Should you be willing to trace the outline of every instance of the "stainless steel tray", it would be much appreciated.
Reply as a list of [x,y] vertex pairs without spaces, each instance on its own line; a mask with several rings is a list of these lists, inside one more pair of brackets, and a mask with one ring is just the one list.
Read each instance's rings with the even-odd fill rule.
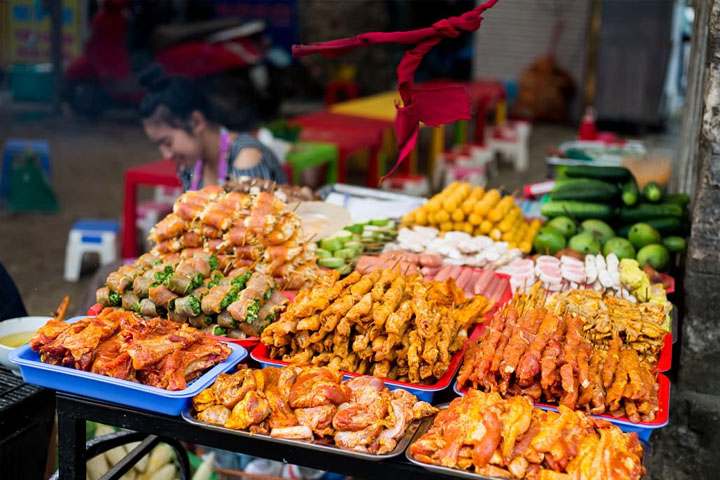
[[188,403],[181,413],[182,418],[189,423],[206,429],[275,443],[300,447],[332,454],[358,458],[373,461],[380,461],[398,456],[405,451],[421,422],[417,420],[411,423],[406,430],[405,435],[401,438],[393,451],[382,455],[378,455],[342,449],[336,446],[307,441],[277,438],[262,434],[253,434],[245,431],[230,429],[222,426],[214,425],[199,421],[192,414],[192,405]]
[[[438,474],[443,475],[474,480],[503,480],[496,477],[490,477],[470,472],[452,468],[429,464],[416,460],[407,448],[405,452],[407,460],[416,465]],[[423,419],[410,443],[414,443],[418,439],[427,432],[434,422],[436,415]],[[644,453],[642,463],[648,471],[651,462],[652,448],[650,444],[644,440],[640,440]],[[444,404],[434,406],[441,410],[447,409],[450,405],[446,403]],[[650,475],[646,474],[642,480],[650,480]]]

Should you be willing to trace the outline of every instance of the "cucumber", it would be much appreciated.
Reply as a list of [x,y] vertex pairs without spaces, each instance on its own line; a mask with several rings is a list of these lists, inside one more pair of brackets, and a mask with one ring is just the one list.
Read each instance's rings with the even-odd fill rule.
[[588,187],[605,188],[613,188],[616,186],[612,183],[610,183],[600,180],[588,178],[560,178],[555,180],[555,183],[552,190],[553,192],[567,188],[572,188],[572,189]]
[[671,204],[650,204],[644,203],[631,207],[622,207],[619,211],[619,218],[624,223],[637,222],[644,221],[651,218],[672,217],[682,217],[684,212],[683,208],[677,205]]
[[322,258],[317,261],[318,265],[322,267],[333,269],[340,269],[347,265],[346,264],[345,259],[336,257],[328,257],[326,258]]
[[325,258],[332,257],[332,252],[329,251],[321,248],[317,248],[315,251],[316,255],[320,258]]
[[386,226],[389,222],[390,220],[386,218],[382,219],[376,219],[370,220],[370,225],[382,227]]
[[625,182],[622,187],[622,200],[625,205],[631,206],[637,203],[639,194],[638,187],[636,182],[634,178],[631,178]]
[[686,248],[686,240],[682,237],[674,236],[663,237],[662,241],[663,245],[671,252],[683,252]]
[[614,208],[610,205],[595,203],[572,201],[551,201],[542,205],[541,210],[541,214],[546,217],[552,218],[560,216],[569,216],[573,217],[577,220],[594,219],[611,219],[614,213]]
[[660,187],[657,183],[653,181],[646,184],[643,189],[643,195],[647,201],[655,203],[658,202],[662,199],[662,191]]
[[334,256],[338,258],[345,259],[345,260],[350,259],[354,257],[356,253],[356,250],[352,248],[344,248],[337,250],[334,252]]
[[558,166],[558,170],[566,177],[573,178],[588,178],[609,181],[624,182],[633,176],[626,167],[605,167],[585,165],[564,165]]
[[598,189],[590,187],[578,189],[564,189],[551,193],[551,200],[558,201],[571,200],[593,202],[605,202],[613,200],[617,195],[617,191],[613,192],[603,189]]
[[357,241],[349,241],[344,243],[344,248],[350,248],[354,249],[357,253],[362,253],[363,249],[363,246],[361,242]]
[[340,249],[344,247],[344,242],[341,238],[335,237],[330,237],[320,241],[320,248],[326,250],[331,251],[335,251]]
[[346,230],[341,230],[335,234],[335,238],[339,238],[340,239],[344,242],[352,239],[353,233]]
[[347,275],[352,272],[353,269],[352,268],[350,265],[346,265],[338,270],[340,270],[340,275],[343,276]]
[[[675,217],[666,217],[662,218],[656,218],[644,219],[642,223],[646,223],[654,228],[663,235],[682,233],[686,231],[686,225],[683,219]],[[621,226],[617,232],[619,236],[627,237],[630,228],[634,223]]]
[[362,233],[364,226],[365,225],[357,224],[353,224],[355,225],[351,225],[344,227],[344,231],[345,230],[352,233],[353,234],[358,234]]
[[690,198],[687,194],[682,193],[678,194],[674,194],[666,196],[663,203],[675,204],[680,206],[684,208],[688,206],[690,202]]

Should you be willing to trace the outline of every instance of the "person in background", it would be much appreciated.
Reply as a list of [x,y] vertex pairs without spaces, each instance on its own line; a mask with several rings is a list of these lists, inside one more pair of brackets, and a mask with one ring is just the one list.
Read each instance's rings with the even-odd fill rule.
[[279,183],[287,183],[287,179],[281,164],[273,152],[250,134],[230,131],[214,121],[209,103],[202,91],[187,78],[175,76],[166,77],[160,67],[151,67],[140,76],[141,83],[149,89],[139,106],[146,134],[158,147],[164,157],[173,159],[178,167],[178,174],[185,190],[195,190],[210,184],[223,185],[226,181],[245,176],[269,179]]
[[12,318],[23,317],[27,316],[27,312],[23,303],[22,299],[14,282],[2,264],[0,262],[0,321]]

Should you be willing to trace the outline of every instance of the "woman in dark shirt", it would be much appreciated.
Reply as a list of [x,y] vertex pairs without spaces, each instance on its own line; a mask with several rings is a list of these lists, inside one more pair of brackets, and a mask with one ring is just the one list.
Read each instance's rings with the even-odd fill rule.
[[178,174],[185,190],[195,190],[209,184],[223,185],[225,181],[245,176],[269,179],[279,183],[287,183],[287,178],[277,157],[265,146],[250,134],[229,131],[211,119],[209,104],[204,95],[189,79],[182,77],[164,77],[161,71],[151,70],[140,78],[149,90],[141,103],[140,108],[144,129],[149,138],[158,146],[163,156],[174,160],[178,167]]

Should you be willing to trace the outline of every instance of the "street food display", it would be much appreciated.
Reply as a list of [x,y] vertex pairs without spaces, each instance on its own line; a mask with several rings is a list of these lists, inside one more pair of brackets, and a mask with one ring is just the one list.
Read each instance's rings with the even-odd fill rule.
[[131,312],[106,309],[99,316],[87,318],[70,323],[55,319],[50,320],[36,332],[30,341],[30,347],[39,353],[41,362],[90,372],[172,391],[185,389],[188,383],[199,376],[206,370],[228,358],[230,350],[224,343],[208,337],[197,329],[159,318],[144,320]]
[[[222,187],[211,186],[181,194],[169,214],[151,230],[152,250],[111,272],[96,293],[95,317],[61,321],[68,303],[32,337],[23,366],[41,366],[58,379],[57,370],[92,376],[97,383],[76,383],[65,391],[169,415],[179,415],[196,427],[324,452],[378,461],[405,451],[411,461],[445,475],[541,480],[642,479],[645,453],[634,430],[645,440],[651,430],[667,424],[669,381],[661,373],[670,368],[670,311],[667,282],[650,263],[623,256],[624,242],[607,238],[608,252],[583,251],[579,243],[552,245],[553,228],[566,234],[578,226],[558,216],[542,228],[540,220],[526,221],[511,196],[457,182],[405,217],[352,222],[346,210],[329,232],[311,234],[301,206],[320,211],[311,191],[254,179],[242,179]],[[169,397],[145,398],[142,392],[95,392],[109,377],[134,390],[156,387]],[[446,409],[427,403],[454,381],[458,395]],[[607,233],[589,218],[580,227],[597,239]],[[250,346],[261,370],[240,364]],[[533,241],[545,250],[530,258]],[[63,384],[49,382],[44,385],[62,390]]]
[[406,276],[393,268],[364,275],[356,271],[340,281],[337,272],[326,275],[314,288],[302,290],[277,321],[266,328],[261,337],[261,342],[269,348],[269,357],[299,364],[306,363],[418,384],[428,383],[443,376],[448,370],[452,354],[462,347],[471,326],[480,321],[491,305],[485,297],[479,296],[467,301],[464,293],[451,278],[444,282],[424,282],[421,276]]
[[533,406],[530,400],[517,396],[505,400],[498,393],[486,393],[470,389],[465,396],[453,400],[447,409],[441,410],[434,419],[431,427],[408,448],[409,458],[422,463],[466,471],[492,478],[524,478],[532,480],[589,480],[593,479],[614,480],[639,480],[647,472],[643,464],[643,448],[636,433],[624,433],[617,427],[604,420],[590,417],[561,405],[557,412],[542,410]]
[[556,313],[552,309],[526,304],[524,310],[512,305],[496,313],[477,342],[467,349],[457,380],[459,388],[475,388],[488,392],[498,392],[504,396],[522,395],[538,402],[560,405],[573,409],[583,409],[594,414],[610,413],[614,416],[628,417],[632,422],[652,421],[658,409],[658,384],[652,364],[641,356],[616,333],[611,336],[609,342],[598,345],[591,326],[586,331],[583,316],[570,313]]
[[279,438],[310,441],[314,440],[323,441],[344,449],[380,455],[391,452],[413,422],[436,413],[437,409],[402,389],[390,391],[379,378],[363,376],[343,381],[341,372],[329,368],[308,366],[269,367],[255,371],[242,365],[236,373],[219,375],[214,384],[193,398],[192,403],[195,417],[202,422]]

